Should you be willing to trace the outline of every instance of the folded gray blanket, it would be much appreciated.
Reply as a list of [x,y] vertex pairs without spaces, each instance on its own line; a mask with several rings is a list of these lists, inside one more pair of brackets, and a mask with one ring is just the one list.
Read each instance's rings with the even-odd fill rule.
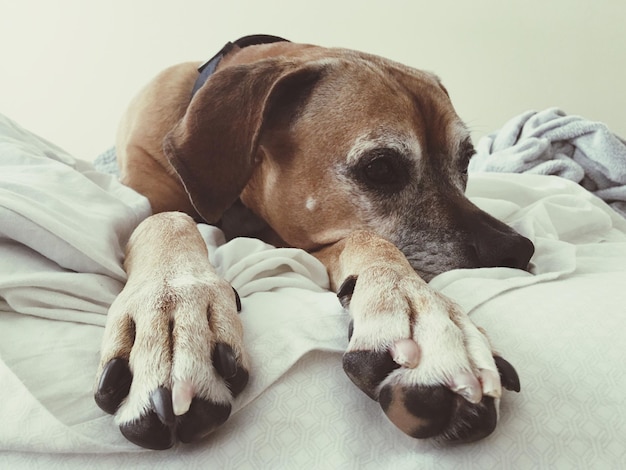
[[475,172],[479,171],[542,174],[559,176],[576,182],[612,206],[618,212],[626,218],[626,142],[611,132],[603,123],[586,120],[577,116],[569,116],[559,109],[551,108],[540,112],[530,111],[514,118],[507,122],[502,129],[481,139],[476,146],[477,153],[471,160],[469,170]]

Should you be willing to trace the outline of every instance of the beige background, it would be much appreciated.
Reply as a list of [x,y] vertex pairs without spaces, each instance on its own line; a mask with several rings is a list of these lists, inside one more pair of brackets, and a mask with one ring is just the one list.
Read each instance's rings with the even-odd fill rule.
[[264,33],[279,35],[295,41],[353,48],[378,54],[440,74],[458,110],[477,138],[501,126],[509,118],[527,110],[558,106],[568,113],[606,122],[614,132],[626,137],[626,27],[626,1],[622,0],[475,0],[471,1],[429,0],[405,0],[363,1],[319,0],[304,2],[293,0],[18,0],[0,0],[0,111],[81,158],[91,159],[112,144],[118,119],[131,96],[159,70],[178,61],[207,59],[227,41],[247,34]]

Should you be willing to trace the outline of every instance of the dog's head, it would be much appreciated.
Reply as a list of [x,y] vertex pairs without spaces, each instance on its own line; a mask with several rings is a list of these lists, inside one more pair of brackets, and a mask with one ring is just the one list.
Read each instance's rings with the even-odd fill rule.
[[198,213],[212,223],[238,198],[272,227],[289,245],[311,250],[339,241],[352,231],[364,229],[375,232],[398,246],[414,267],[425,279],[452,268],[491,266],[526,268],[534,249],[531,242],[473,205],[464,195],[468,162],[474,152],[469,133],[453,108],[447,92],[436,76],[376,56],[345,50],[282,43],[248,48],[229,54],[222,65],[193,98],[184,117],[165,139],[164,152],[178,173]]

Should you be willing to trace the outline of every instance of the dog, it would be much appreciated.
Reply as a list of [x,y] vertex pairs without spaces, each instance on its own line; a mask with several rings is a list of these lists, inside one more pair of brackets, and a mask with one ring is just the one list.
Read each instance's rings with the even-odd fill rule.
[[202,439],[228,419],[233,401],[246,385],[251,370],[238,313],[242,305],[235,290],[214,272],[195,222],[202,221],[220,226],[228,238],[253,235],[274,245],[302,248],[326,265],[331,285],[351,317],[348,346],[343,358],[343,368],[355,385],[379,404],[390,421],[408,436],[466,442],[482,439],[496,429],[502,388],[520,391],[519,377],[512,365],[494,352],[486,336],[459,307],[426,284],[434,276],[450,269],[501,266],[526,270],[534,250],[532,242],[476,207],[464,196],[468,163],[474,152],[468,130],[455,111],[446,89],[435,75],[363,52],[299,44],[271,36],[250,36],[228,44],[206,64],[187,63],[168,68],[147,85],[131,103],[121,123],[116,145],[122,182],[149,198],[154,214],[139,225],[128,241],[124,265],[128,283],[109,309],[94,392],[97,405],[115,416],[123,436],[140,446],[159,450]]

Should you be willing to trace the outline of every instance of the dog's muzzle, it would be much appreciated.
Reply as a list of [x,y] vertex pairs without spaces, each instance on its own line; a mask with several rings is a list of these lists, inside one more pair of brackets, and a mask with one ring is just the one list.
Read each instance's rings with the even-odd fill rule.
[[535,250],[533,243],[509,226],[465,201],[464,205],[457,207],[455,211],[434,220],[419,219],[414,224],[415,228],[401,231],[393,241],[405,255],[412,266],[421,277],[428,281],[438,274],[455,269],[461,269],[491,267],[505,267],[529,271],[530,262]]

